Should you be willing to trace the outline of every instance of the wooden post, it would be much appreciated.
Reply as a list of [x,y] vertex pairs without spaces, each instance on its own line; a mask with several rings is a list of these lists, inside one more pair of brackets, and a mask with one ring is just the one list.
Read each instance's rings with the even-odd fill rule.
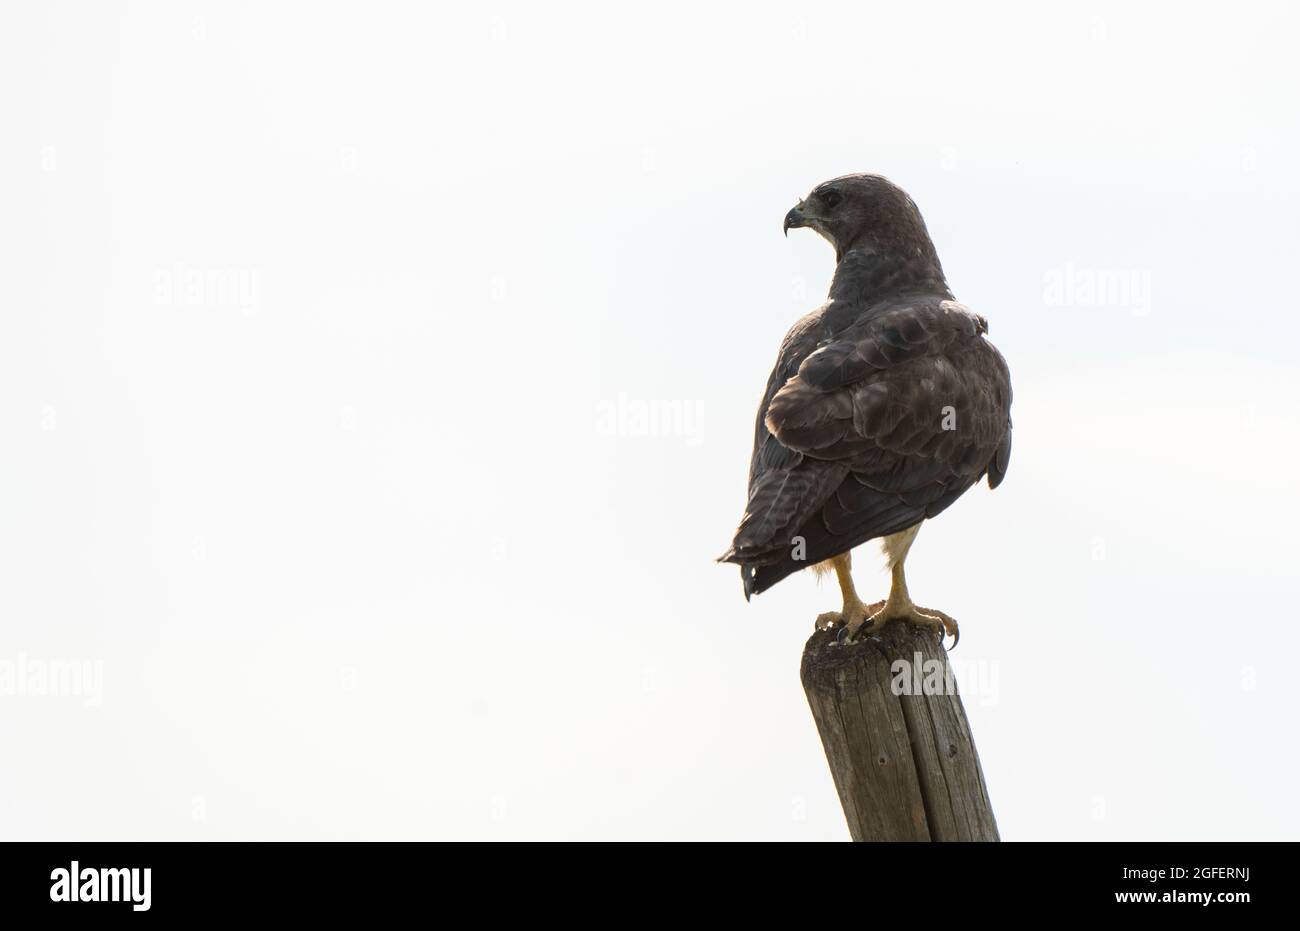
[[[801,665],[801,679],[823,744],[853,841],[995,841],[1000,840],[973,738],[943,647],[935,631],[893,621],[876,635],[860,635],[855,644],[836,644],[834,631],[816,631],[806,644]],[[943,694],[923,694],[942,682],[950,683]],[[895,694],[896,671],[899,684],[910,686],[911,694]]]

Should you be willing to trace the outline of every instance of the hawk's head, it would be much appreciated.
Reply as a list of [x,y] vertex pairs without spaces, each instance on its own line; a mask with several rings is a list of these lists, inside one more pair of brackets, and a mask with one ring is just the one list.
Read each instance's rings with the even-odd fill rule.
[[928,258],[935,253],[919,209],[904,191],[882,176],[871,174],[845,175],[822,183],[786,214],[783,229],[807,227],[815,230],[829,241],[835,249],[838,259],[851,249],[893,253],[909,259],[916,257]]

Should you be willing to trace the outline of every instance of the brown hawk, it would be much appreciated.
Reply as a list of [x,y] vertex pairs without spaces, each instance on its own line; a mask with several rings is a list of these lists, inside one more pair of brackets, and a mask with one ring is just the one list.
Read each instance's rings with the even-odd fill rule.
[[[1007,364],[987,337],[987,322],[954,299],[918,208],[905,192],[881,176],[857,173],[821,184],[786,215],[783,228],[809,227],[825,237],[835,249],[837,264],[826,303],[797,322],[785,337],[758,412],[746,510],[731,547],[719,560],[740,564],[746,599],[804,567],[836,571],[843,596],[843,610],[820,615],[818,627],[839,626],[841,640],[850,641],[865,624],[872,630],[895,618],[943,629],[957,640],[957,623],[945,613],[912,604],[903,575],[904,560],[922,521],[938,515],[985,475],[994,489],[1006,475],[1011,447],[1011,389]],[[850,551],[861,543],[881,537],[892,574],[892,587],[884,604],[867,606],[856,595],[850,572]]]

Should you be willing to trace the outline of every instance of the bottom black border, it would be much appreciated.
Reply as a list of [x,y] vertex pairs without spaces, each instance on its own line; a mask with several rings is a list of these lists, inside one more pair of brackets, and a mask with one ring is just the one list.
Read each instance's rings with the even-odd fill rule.
[[[972,908],[972,916],[1133,911],[1184,915],[1193,909],[1225,919],[1260,903],[1279,905],[1286,899],[1280,887],[1296,852],[1291,844],[1205,843],[1018,843],[953,845],[740,844],[566,844],[266,843],[0,843],[0,891],[6,916],[147,921],[157,918],[277,915],[373,918],[419,913],[449,919],[498,917],[502,914],[597,917],[609,920],[685,918],[684,909],[732,918],[755,913],[772,918],[783,905],[838,911],[847,906],[881,920],[935,917]],[[135,910],[130,902],[53,901],[51,891],[75,860],[78,869],[149,869],[149,910]],[[1133,901],[1133,892],[1153,901]]]

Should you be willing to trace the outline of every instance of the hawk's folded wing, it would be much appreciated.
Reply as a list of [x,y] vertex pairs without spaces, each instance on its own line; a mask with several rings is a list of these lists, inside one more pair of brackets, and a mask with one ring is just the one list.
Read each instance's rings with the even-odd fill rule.
[[746,593],[761,591],[795,570],[843,552],[868,540],[900,531],[943,510],[987,472],[992,487],[1004,476],[1010,449],[1010,384],[1006,363],[984,336],[986,322],[955,301],[922,297],[877,311],[823,340],[769,398],[751,473],[749,504],[731,549],[722,559],[746,566]]

